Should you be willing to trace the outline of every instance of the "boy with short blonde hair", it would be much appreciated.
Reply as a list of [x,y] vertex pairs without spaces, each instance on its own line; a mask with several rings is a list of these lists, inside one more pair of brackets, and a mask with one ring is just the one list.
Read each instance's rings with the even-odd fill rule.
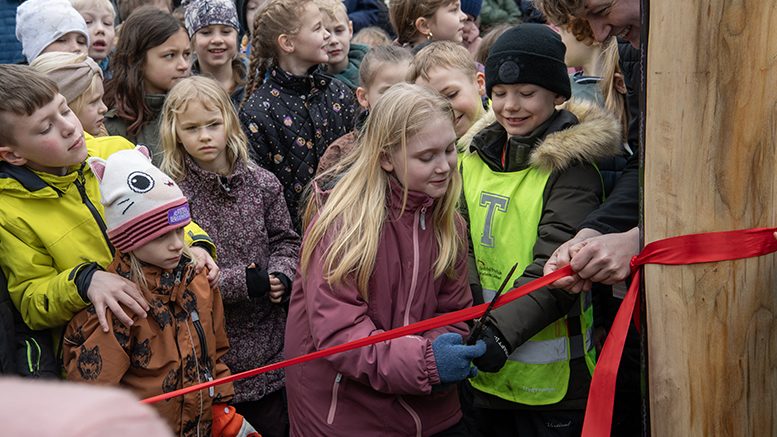
[[110,0],[69,0],[73,6],[84,19],[86,23],[90,38],[89,55],[94,61],[98,63],[104,72],[107,70],[109,57],[114,47],[115,38],[116,34],[115,29],[115,24],[116,12]]
[[[485,109],[484,101],[485,91],[485,75],[479,71],[469,52],[459,44],[448,41],[439,41],[430,44],[422,49],[415,55],[408,74],[408,82],[424,85],[434,89],[450,100],[455,115],[455,130],[458,138],[469,138],[482,128],[494,121],[493,114]],[[485,124],[477,123],[482,119]]]
[[324,26],[331,35],[327,47],[327,52],[329,56],[329,60],[326,66],[326,71],[347,85],[354,91],[359,85],[359,66],[370,47],[360,44],[352,44],[351,39],[353,35],[353,25],[349,18],[345,4],[340,0],[314,0],[322,13]]

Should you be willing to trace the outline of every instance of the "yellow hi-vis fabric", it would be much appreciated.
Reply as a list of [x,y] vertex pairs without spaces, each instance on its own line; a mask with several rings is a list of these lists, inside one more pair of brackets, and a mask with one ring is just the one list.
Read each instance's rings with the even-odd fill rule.
[[[543,194],[551,173],[531,167],[516,172],[497,172],[490,169],[475,152],[461,155],[464,194],[469,215],[470,229],[476,263],[486,302],[492,298],[512,265],[517,261],[520,265],[507,285],[512,284],[533,260],[533,250],[543,209]],[[503,369],[496,373],[480,372],[470,383],[479,390],[510,401],[527,405],[549,405],[559,402],[567,392],[570,371],[569,359],[585,356],[591,372],[595,361],[591,338],[593,316],[589,298],[580,298],[580,308],[573,309],[574,314],[579,314],[582,335],[569,339],[566,317],[552,323],[512,353]]]

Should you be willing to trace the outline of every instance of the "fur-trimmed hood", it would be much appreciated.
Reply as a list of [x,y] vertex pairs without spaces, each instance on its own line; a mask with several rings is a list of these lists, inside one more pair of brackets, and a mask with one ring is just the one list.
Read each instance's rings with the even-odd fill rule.
[[[549,171],[562,171],[577,162],[595,162],[621,153],[621,128],[617,119],[602,108],[591,103],[573,99],[560,106],[559,112],[547,128],[548,133],[527,151],[526,159],[520,159],[521,152],[510,156],[519,156],[518,161],[509,164],[507,171],[530,166]],[[501,155],[507,136],[503,127],[495,122],[493,111],[488,111],[459,142],[460,147],[470,153],[478,152],[489,165],[494,166],[489,161],[500,162],[496,157]],[[521,147],[513,142],[519,139],[512,139],[510,146]]]

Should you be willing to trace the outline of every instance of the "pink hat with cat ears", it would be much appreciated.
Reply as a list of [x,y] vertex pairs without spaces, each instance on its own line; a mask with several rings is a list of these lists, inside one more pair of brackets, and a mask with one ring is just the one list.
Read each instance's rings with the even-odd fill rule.
[[172,179],[152,164],[148,148],[138,145],[135,149],[116,152],[107,159],[92,157],[86,160],[100,183],[101,201],[105,208],[105,215],[108,236],[114,246],[121,252],[128,253],[163,235],[168,232],[186,225],[192,220],[187,200],[178,186]]

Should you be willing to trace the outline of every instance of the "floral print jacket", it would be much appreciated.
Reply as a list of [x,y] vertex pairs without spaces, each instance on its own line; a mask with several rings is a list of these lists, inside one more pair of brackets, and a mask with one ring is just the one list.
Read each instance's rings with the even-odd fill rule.
[[268,70],[263,84],[255,90],[239,113],[242,127],[248,137],[252,157],[259,165],[273,173],[281,182],[286,203],[296,230],[300,231],[300,202],[304,188],[315,174],[321,156],[333,141],[352,130],[358,104],[353,93],[345,84],[323,73],[318,66],[310,69],[305,76],[293,76],[274,64]]

